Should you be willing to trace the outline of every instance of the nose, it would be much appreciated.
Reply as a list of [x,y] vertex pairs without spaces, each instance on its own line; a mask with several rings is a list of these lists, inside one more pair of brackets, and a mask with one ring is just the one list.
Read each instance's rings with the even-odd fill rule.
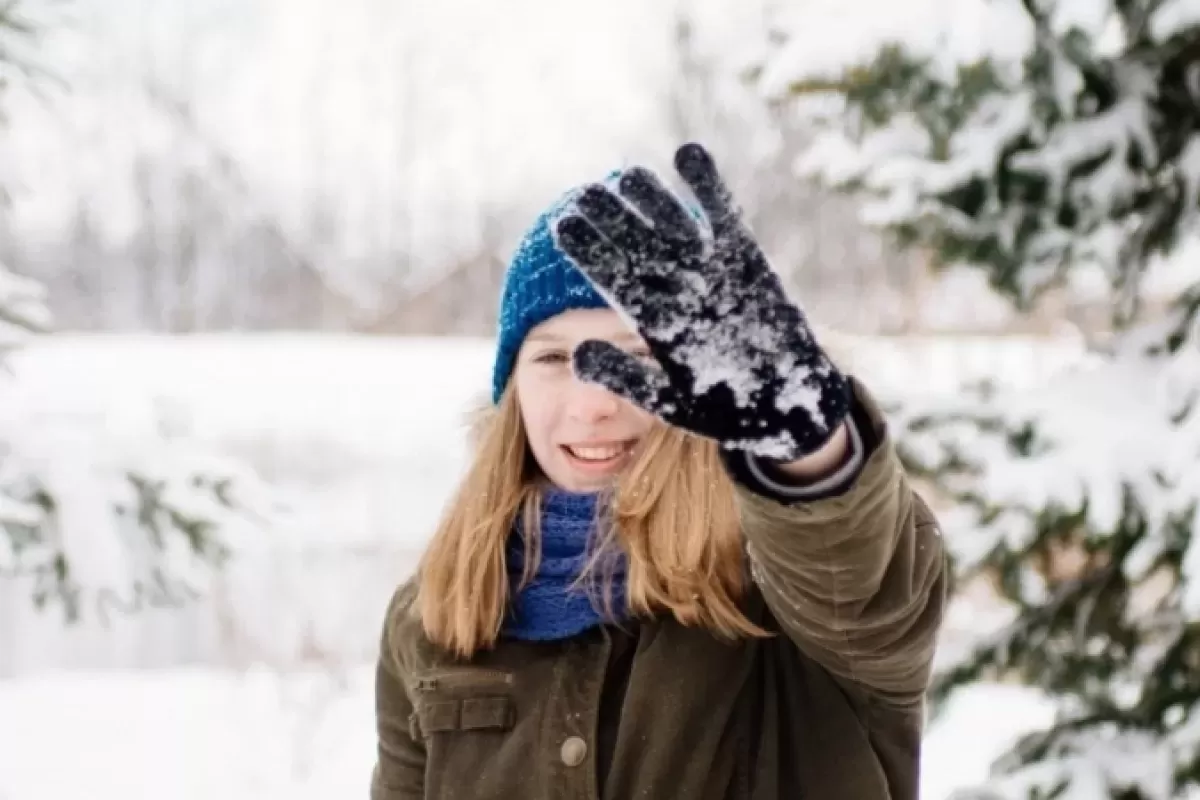
[[568,415],[576,421],[587,424],[593,424],[616,415],[619,409],[620,399],[603,387],[574,378],[569,400]]

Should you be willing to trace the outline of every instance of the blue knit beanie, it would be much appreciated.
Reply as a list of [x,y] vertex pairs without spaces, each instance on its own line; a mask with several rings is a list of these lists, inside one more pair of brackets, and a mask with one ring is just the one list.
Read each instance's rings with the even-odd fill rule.
[[[540,215],[518,244],[507,270],[499,307],[497,345],[493,370],[493,403],[498,404],[510,377],[516,356],[528,332],[541,323],[567,310],[610,307],[608,302],[555,244],[551,227],[582,187],[571,190]],[[620,174],[615,172],[609,175],[610,182]]]

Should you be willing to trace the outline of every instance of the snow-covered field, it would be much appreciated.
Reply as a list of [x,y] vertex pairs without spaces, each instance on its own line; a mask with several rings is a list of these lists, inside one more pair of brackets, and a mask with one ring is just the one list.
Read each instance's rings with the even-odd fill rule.
[[[21,354],[13,364],[20,375],[8,399],[38,408],[42,414],[103,426],[109,435],[132,442],[168,427],[224,454],[244,458],[288,505],[285,525],[245,550],[209,598],[186,610],[164,610],[65,631],[52,615],[34,613],[19,586],[0,587],[0,800],[219,798],[225,800],[364,796],[373,756],[370,664],[385,596],[409,569],[463,461],[463,415],[486,389],[490,344],[481,341],[391,340],[286,335],[179,339],[132,337],[53,337]],[[1000,376],[1006,383],[1035,382],[1079,357],[1077,344],[1011,340],[947,340],[853,341],[858,371],[885,397],[947,390],[962,377]],[[924,797],[944,799],[951,788],[981,778],[989,760],[1011,737],[1049,712],[1035,697],[1010,687],[981,687],[961,696],[928,735]]]

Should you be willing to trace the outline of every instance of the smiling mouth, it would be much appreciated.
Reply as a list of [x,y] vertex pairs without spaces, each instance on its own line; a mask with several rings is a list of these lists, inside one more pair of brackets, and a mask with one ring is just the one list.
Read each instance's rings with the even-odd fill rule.
[[629,441],[600,444],[586,445],[563,445],[562,448],[575,464],[588,468],[603,468],[613,466],[621,462],[633,449],[635,442]]

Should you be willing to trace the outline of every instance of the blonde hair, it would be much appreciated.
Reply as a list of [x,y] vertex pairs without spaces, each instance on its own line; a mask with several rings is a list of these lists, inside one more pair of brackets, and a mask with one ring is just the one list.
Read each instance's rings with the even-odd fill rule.
[[[703,627],[726,639],[769,635],[745,616],[739,606],[748,580],[733,486],[722,465],[716,443],[660,423],[642,442],[638,457],[601,503],[600,539],[581,579],[604,585],[603,606],[611,611],[612,581],[604,557],[619,546],[627,555],[627,609],[636,616],[670,614],[683,625]],[[522,517],[527,557],[522,585],[537,571],[541,474],[528,447],[515,390],[510,385],[497,407],[482,409],[473,426],[474,459],[447,508],[418,567],[417,596],[414,608],[430,641],[463,659],[496,644],[511,593],[504,547],[519,513]]]

